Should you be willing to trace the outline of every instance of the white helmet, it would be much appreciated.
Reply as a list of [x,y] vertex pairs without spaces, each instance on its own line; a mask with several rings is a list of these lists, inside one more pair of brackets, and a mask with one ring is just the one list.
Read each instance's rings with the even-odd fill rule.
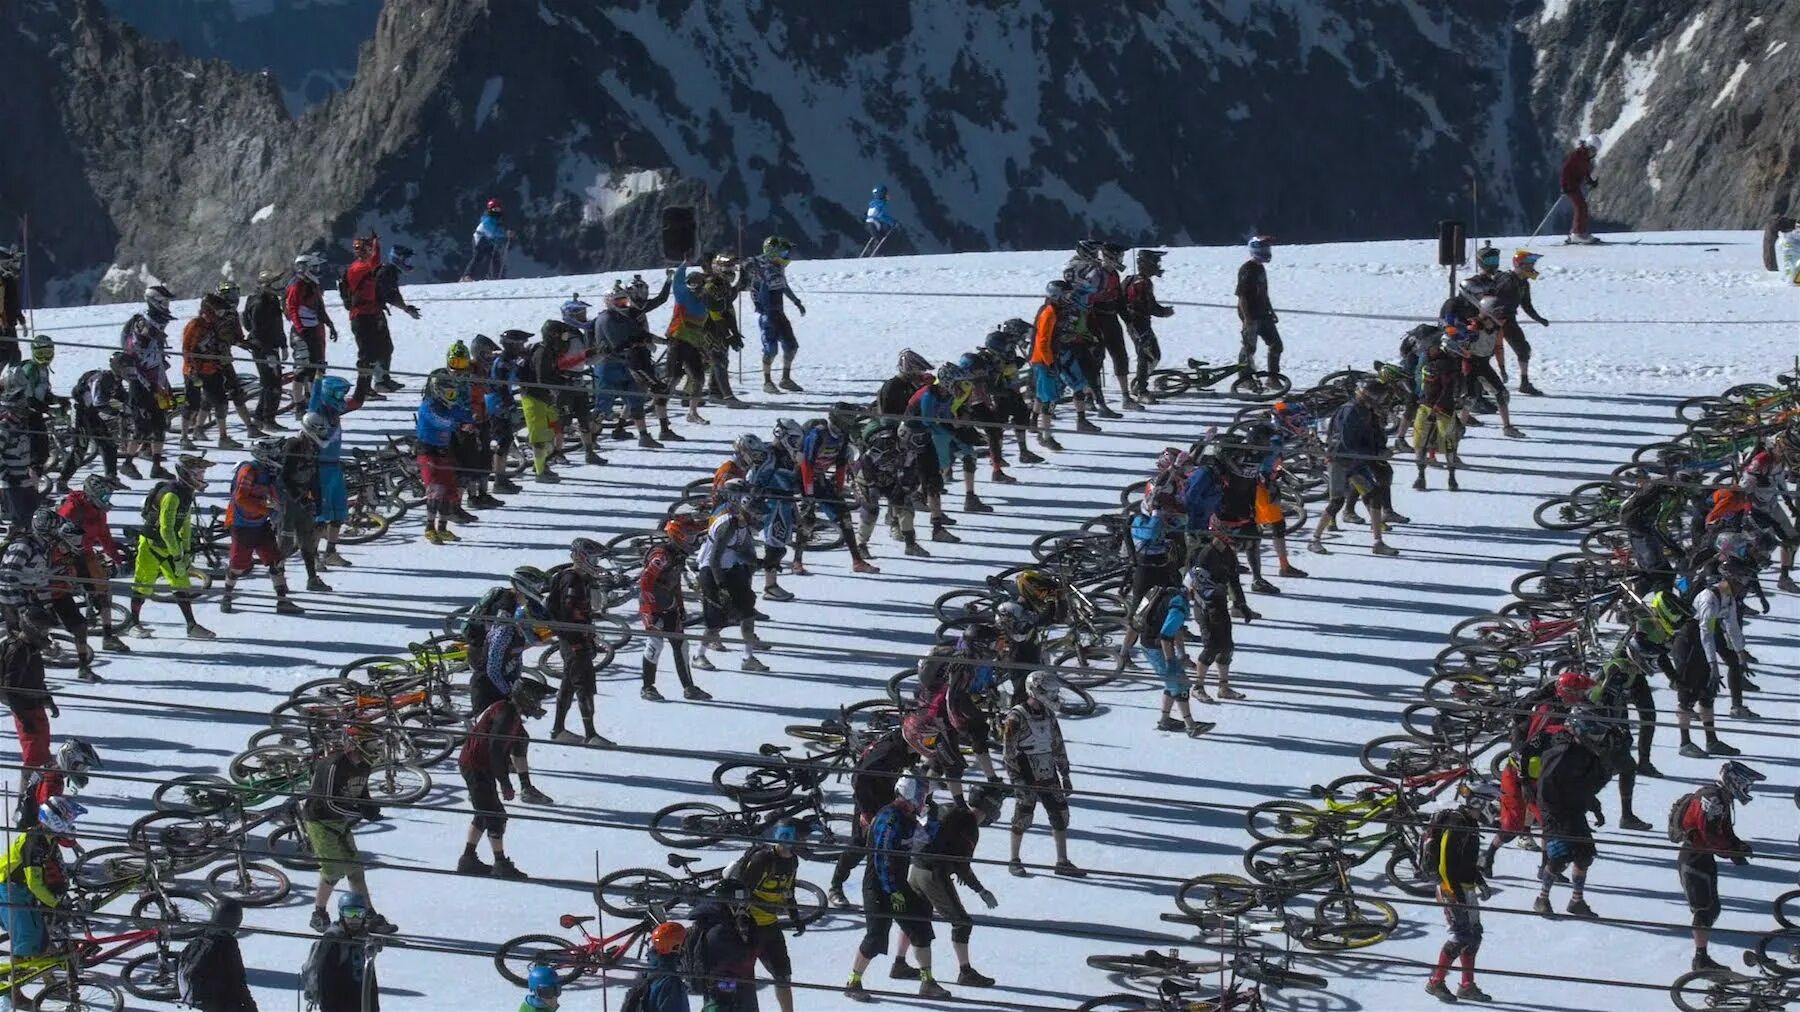
[[1597,154],[1600,149],[1601,140],[1598,134],[1588,134],[1580,137],[1578,143],[1592,152]]
[[1044,671],[1034,671],[1028,675],[1025,685],[1027,695],[1049,709],[1056,709],[1061,703],[1061,684],[1054,674]]
[[314,252],[307,252],[301,254],[294,259],[295,273],[310,280],[317,280],[318,272],[325,266],[325,259],[321,254]]
[[86,808],[63,795],[50,796],[38,809],[39,823],[58,835],[68,836],[75,832],[77,819],[86,813]]

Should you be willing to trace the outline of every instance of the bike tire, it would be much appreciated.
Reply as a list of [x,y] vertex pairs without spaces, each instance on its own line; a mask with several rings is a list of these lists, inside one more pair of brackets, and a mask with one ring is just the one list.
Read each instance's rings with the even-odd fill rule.
[[502,977],[517,986],[524,987],[532,966],[541,965],[549,967],[555,975],[559,986],[566,987],[586,972],[590,963],[584,951],[566,939],[546,934],[528,934],[515,937],[501,944],[495,953],[494,960],[496,968]]
[[637,919],[645,917],[653,903],[660,905],[673,917],[679,907],[686,905],[681,899],[681,881],[666,872],[647,868],[626,868],[606,875],[597,882],[594,890],[595,900],[601,909],[610,914],[629,919]]
[[125,1004],[124,995],[119,987],[93,977],[83,977],[78,983],[65,978],[52,981],[30,1001],[29,1008],[38,1012],[123,1012]]
[[1184,881],[1178,888],[1175,901],[1184,914],[1202,921],[1209,917],[1233,917],[1248,911],[1258,905],[1267,886],[1235,874],[1217,873],[1198,876]]
[[369,797],[377,805],[410,804],[419,801],[429,793],[433,785],[433,777],[422,767],[412,763],[389,762],[376,764],[371,767],[368,778]]
[[178,974],[179,959],[172,954],[159,949],[136,957],[124,963],[120,976],[121,983],[127,992],[143,1001],[173,1003],[179,999]]
[[1772,902],[1773,914],[1777,922],[1783,927],[1790,930],[1800,930],[1800,888],[1779,894]]
[[684,802],[663,807],[650,817],[649,830],[652,837],[665,846],[679,850],[700,849],[715,845],[727,837],[735,834],[740,819],[720,806],[698,802]]
[[166,859],[166,865],[177,872],[190,870],[203,866],[222,853],[227,842],[222,834],[211,834],[198,831],[211,827],[199,817],[179,813],[153,812],[137,819],[126,831],[126,844],[134,850],[147,855]]
[[221,902],[228,899],[246,907],[271,906],[284,900],[291,892],[291,882],[288,876],[275,865],[263,862],[244,862],[241,870],[235,861],[229,861],[211,870],[205,878],[207,892]]
[[1341,891],[1329,893],[1316,902],[1310,930],[1299,939],[1305,947],[1319,951],[1337,951],[1367,947],[1385,941],[1399,925],[1399,915],[1392,905],[1378,899]]
[[1528,644],[1531,636],[1529,628],[1518,621],[1502,615],[1492,613],[1469,617],[1455,624],[1448,635],[1449,643],[1453,646],[1484,650],[1511,650]]
[[946,592],[933,603],[933,611],[941,622],[956,622],[975,618],[990,622],[1002,599],[994,590],[965,588]]
[[159,784],[153,791],[151,797],[153,807],[158,811],[197,815],[215,814],[230,806],[234,798],[243,793],[227,778],[213,774],[185,774]]
[[141,879],[148,871],[145,855],[123,844],[85,850],[80,858],[69,868],[69,879],[79,889],[92,893],[105,892],[125,882]]
[[[1776,977],[1787,979],[1800,976],[1800,964],[1795,961],[1796,955],[1800,955],[1800,934],[1790,931],[1763,934],[1754,946],[1754,959],[1764,972]],[[1788,956],[1771,955],[1768,949],[1778,943],[1785,947]]]
[[1256,881],[1285,890],[1304,891],[1325,882],[1335,875],[1334,869],[1325,861],[1316,861],[1300,864],[1295,858],[1309,853],[1308,841],[1286,840],[1260,841],[1246,849],[1242,858],[1245,871]]
[[1420,876],[1415,857],[1406,849],[1397,847],[1386,862],[1385,871],[1388,881],[1405,893],[1414,897],[1429,898],[1437,894],[1437,883],[1435,879]]
[[342,526],[339,538],[343,543],[355,545],[367,544],[378,539],[387,533],[391,524],[390,519],[372,507],[365,506],[358,508],[352,508]]
[[1173,369],[1153,370],[1148,377],[1148,388],[1156,398],[1166,398],[1179,396],[1189,392],[1193,384],[1193,377],[1185,371]]
[[201,933],[209,924],[217,904],[213,897],[199,889],[181,886],[164,886],[160,891],[139,897],[131,908],[131,917],[157,923],[171,939],[189,939]]
[[1113,955],[1109,954],[1087,956],[1086,961],[1088,967],[1131,978],[1155,978],[1207,976],[1221,971],[1225,964],[1219,961],[1199,962],[1170,957],[1154,950],[1148,950],[1142,953]]
[[1245,814],[1247,828],[1251,835],[1259,841],[1281,839],[1306,839],[1314,835],[1321,814],[1316,808],[1303,802],[1287,800],[1275,800],[1252,806]]
[[712,776],[714,789],[725,796],[753,805],[778,802],[792,796],[801,787],[799,775],[805,772],[775,761],[735,760],[722,763],[715,767]]
[[228,764],[227,775],[237,785],[260,784],[276,781],[298,780],[303,777],[310,778],[311,767],[316,763],[306,751],[268,746],[238,753]]
[[1271,402],[1287,395],[1292,390],[1292,381],[1285,374],[1266,371],[1254,371],[1248,375],[1240,374],[1235,377],[1229,389],[1230,394],[1237,399],[1256,402]]
[[1364,769],[1378,777],[1401,780],[1438,771],[1439,749],[1430,742],[1422,742],[1408,734],[1393,734],[1378,737],[1367,742],[1359,754],[1359,760]]
[[277,864],[291,871],[307,872],[319,870],[319,863],[313,856],[311,842],[299,825],[291,824],[278,827],[270,832],[266,840],[265,851]]
[[1329,980],[1323,976],[1274,965],[1264,960],[1259,959],[1240,967],[1238,973],[1245,978],[1273,988],[1298,988],[1321,989],[1329,987]]
[[1683,1012],[1753,1012],[1771,1007],[1755,995],[1752,987],[1758,979],[1738,975],[1722,970],[1699,970],[1686,973],[1678,977],[1669,987],[1670,998],[1675,1006]]
[[1076,1007],[1076,1012],[1164,1012],[1169,1006],[1165,1005],[1158,996],[1143,996],[1120,993],[1091,998]]

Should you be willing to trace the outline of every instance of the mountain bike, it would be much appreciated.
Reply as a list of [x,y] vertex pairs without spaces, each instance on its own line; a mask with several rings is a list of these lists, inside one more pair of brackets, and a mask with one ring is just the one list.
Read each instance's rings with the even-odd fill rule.
[[1246,370],[1238,364],[1213,365],[1196,358],[1188,358],[1186,369],[1161,369],[1152,371],[1149,377],[1149,387],[1156,398],[1175,397],[1190,391],[1208,389],[1230,376],[1234,379],[1228,390],[1232,396],[1245,400],[1270,401],[1283,397],[1292,390],[1292,382],[1286,375],[1274,372]]
[[[629,918],[646,917],[654,907],[673,915],[679,910],[692,907],[716,894],[729,869],[725,867],[701,870],[693,869],[701,859],[672,853],[667,856],[667,866],[680,872],[680,877],[651,868],[625,868],[602,877],[595,886],[595,901],[606,912]],[[822,917],[828,906],[825,892],[813,883],[797,880],[793,884],[799,923],[810,925]],[[794,923],[783,910],[778,912],[777,923],[786,930]]]
[[703,849],[727,840],[739,844],[763,838],[780,820],[792,818],[800,824],[803,839],[794,848],[801,857],[813,860],[833,860],[852,837],[852,816],[827,812],[822,792],[816,785],[799,794],[758,804],[740,799],[737,812],[704,802],[683,802],[664,807],[649,817],[651,837],[668,847],[682,850]]
[[[1345,850],[1340,828],[1324,822],[1322,838],[1306,841],[1266,840],[1247,849],[1242,863],[1253,878],[1289,893],[1325,886],[1328,892],[1316,901],[1306,936],[1297,940],[1311,948],[1332,949],[1359,948],[1382,941],[1398,926],[1398,913],[1387,902],[1358,894],[1349,872],[1382,850],[1376,845],[1355,856]],[[1389,864],[1415,862],[1417,827],[1391,827],[1395,852]]]
[[84,910],[97,911],[128,895],[136,895],[130,910],[131,917],[160,923],[172,936],[185,938],[197,933],[208,924],[217,902],[209,893],[186,886],[166,884],[165,879],[173,869],[166,859],[159,859],[158,855],[137,853],[126,847],[105,847],[87,851],[69,870],[71,884]]
[[[1789,963],[1789,972],[1785,974],[1773,973],[1765,969],[1758,975],[1741,975],[1728,970],[1707,970],[1691,971],[1680,976],[1670,985],[1669,994],[1675,1006],[1685,1012],[1774,1012],[1800,1003],[1800,965]],[[1761,968],[1763,957],[1753,951],[1746,951],[1743,960],[1747,967]]]
[[[175,954],[170,950],[166,933],[159,928],[140,929],[109,935],[94,935],[85,914],[63,912],[64,923],[72,917],[83,933],[53,945],[51,953],[0,961],[0,994],[12,1003],[12,1007],[77,1012],[123,1012],[125,1001],[119,987],[104,979],[84,973],[87,969],[107,963],[148,942],[155,945],[156,951],[137,956],[125,964],[123,983],[133,996],[150,1002],[173,1002],[178,998]],[[13,999],[26,984],[46,976],[52,979],[29,1001]]]
[[564,913],[558,921],[563,930],[579,930],[580,938],[575,940],[547,934],[528,934],[515,937],[501,944],[494,957],[495,966],[502,977],[517,986],[525,986],[530,970],[536,966],[549,967],[555,974],[559,986],[566,987],[584,975],[598,974],[618,966],[627,959],[640,959],[648,944],[651,931],[666,919],[661,909],[653,907],[615,934],[602,936],[591,933],[585,925],[598,918]]

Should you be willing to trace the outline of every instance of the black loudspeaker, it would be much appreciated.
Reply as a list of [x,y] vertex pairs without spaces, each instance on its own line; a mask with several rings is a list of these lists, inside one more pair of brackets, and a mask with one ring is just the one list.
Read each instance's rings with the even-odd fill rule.
[[1438,265],[1448,267],[1463,266],[1466,262],[1466,242],[1464,225],[1461,221],[1443,220],[1438,223]]
[[692,260],[697,244],[697,226],[694,208],[686,206],[667,206],[661,210],[661,238],[662,254],[666,260],[675,262]]

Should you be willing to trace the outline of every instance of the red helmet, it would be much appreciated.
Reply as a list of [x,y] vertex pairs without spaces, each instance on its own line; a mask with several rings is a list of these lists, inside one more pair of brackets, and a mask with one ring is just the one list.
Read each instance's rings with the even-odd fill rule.
[[1566,671],[1557,678],[1556,691],[1559,698],[1566,703],[1575,703],[1583,700],[1594,685],[1593,679],[1581,671]]
[[488,199],[486,206],[487,212],[498,214],[503,213],[504,209],[502,203],[497,199]]
[[668,921],[657,925],[650,934],[650,941],[655,951],[662,955],[671,955],[681,950],[685,943],[688,934],[685,926],[678,922]]

